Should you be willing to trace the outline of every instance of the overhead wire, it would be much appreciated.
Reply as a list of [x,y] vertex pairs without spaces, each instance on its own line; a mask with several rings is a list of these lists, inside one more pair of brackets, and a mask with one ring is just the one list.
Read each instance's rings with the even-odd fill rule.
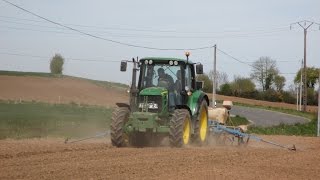
[[[36,55],[27,54],[21,53],[2,52],[0,52],[0,54],[4,55],[17,56],[28,57],[37,58],[46,59],[51,60],[49,59],[53,57],[51,57]],[[121,61],[112,60],[108,60],[92,59],[76,58],[68,57],[63,58],[68,61],[70,60],[71,61],[79,61],[96,62],[107,62],[105,63],[114,62],[119,62]]]
[[[158,33],[156,34],[132,34],[115,33],[109,30],[110,31],[97,31],[89,30],[85,31],[88,32],[101,33],[111,35],[114,37],[127,37],[148,38],[176,38],[201,39],[216,38],[214,39],[223,38],[238,38],[245,37],[243,38],[250,37],[272,36],[287,31],[287,28],[281,28],[281,29],[269,31],[264,31],[253,33],[255,32],[249,33],[238,33],[234,34],[227,33],[223,34],[211,35],[210,34],[206,35],[186,36],[167,34],[163,35]],[[17,22],[10,20],[4,20],[0,19],[0,22],[18,25],[23,25],[28,26],[45,28],[62,30],[62,31],[67,29],[60,27],[46,26],[37,24],[33,24],[22,22]],[[50,31],[45,30],[45,31],[37,29],[33,29],[22,27],[23,28],[19,27],[6,26],[0,25],[0,27],[5,28],[17,30],[37,31],[42,32],[58,33],[62,33],[65,34],[64,32]],[[197,34],[199,34],[198,31]]]
[[[243,61],[238,58],[237,58],[222,50],[218,48],[216,49],[221,52],[223,54],[238,62],[249,66],[253,68],[256,68],[254,65],[250,64],[247,63],[247,61]],[[279,72],[278,74],[295,74],[297,73],[289,72],[283,73]],[[297,60],[296,62],[298,62]]]
[[[108,33],[108,35],[113,37],[140,38],[159,38],[163,39],[164,38],[168,38],[173,39],[171,38],[180,39],[209,39],[232,38],[242,38],[255,37],[270,36],[277,35],[274,33],[267,33],[256,35],[255,34],[249,35],[234,35],[214,36],[180,36],[160,35],[151,35],[131,34],[117,34],[105,32],[106,33]],[[71,31],[66,32],[62,31],[46,30],[32,29],[23,27],[3,26],[0,25],[0,28],[7,29],[19,30],[37,32],[55,33],[58,34],[70,34],[70,35],[78,34],[80,33],[69,32]]]
[[250,64],[248,64],[248,63],[237,58],[222,50],[218,48],[216,48],[218,51],[227,56],[234,60],[243,64],[245,64],[252,67],[255,67]]
[[[148,29],[128,28],[111,27],[107,27],[87,25],[72,24],[68,23],[64,23],[64,25],[76,26],[81,27],[92,28],[110,30],[130,31],[138,31],[147,32],[166,33],[180,33],[178,34],[184,33],[209,34],[231,33],[240,33],[244,31],[234,30],[226,30],[218,32],[208,31],[189,31],[169,30],[160,30]],[[267,30],[264,28],[247,31],[246,34],[249,33],[251,34],[257,32],[267,32],[288,29],[287,26],[287,25],[283,26],[278,26],[271,29],[267,29]],[[46,23],[46,21],[40,21],[22,18],[19,18],[7,16],[1,16],[0,14],[0,18],[12,19],[20,21],[29,21],[41,23]]]
[[51,23],[65,28],[79,33],[84,35],[98,39],[104,40],[109,42],[118,44],[130,47],[140,48],[154,50],[173,51],[177,51],[184,50],[182,51],[189,50],[194,50],[192,51],[199,50],[208,49],[214,47],[212,45],[200,47],[186,48],[160,48],[156,47],[144,46],[133,44],[123,42],[115,40],[102,37],[88,33],[60,23],[49,19],[32,12],[24,8],[17,5],[6,0],[2,0],[2,1],[15,7],[21,10],[39,18],[49,22]]

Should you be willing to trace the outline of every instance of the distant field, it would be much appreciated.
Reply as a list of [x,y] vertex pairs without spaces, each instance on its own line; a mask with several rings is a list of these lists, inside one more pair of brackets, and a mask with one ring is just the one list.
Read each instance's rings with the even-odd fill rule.
[[103,107],[91,106],[79,106],[75,104],[48,104],[42,103],[24,102],[17,104],[13,102],[2,102],[0,104],[0,139],[9,138],[23,138],[46,137],[48,136],[53,137],[80,137],[88,135],[93,135],[99,132],[105,132],[109,127],[112,110]]
[[128,88],[128,85],[127,85],[120,83],[104,81],[94,80],[78,77],[71,76],[65,75],[58,75],[50,73],[38,72],[28,72],[10,71],[1,71],[0,69],[0,75],[15,76],[32,76],[43,77],[58,78],[67,77],[72,78],[89,81],[97,85],[99,85],[105,87],[123,88]]
[[0,71],[0,100],[25,101],[30,101],[43,102],[51,104],[58,103],[68,104],[70,103],[94,105],[109,107],[115,107],[115,103],[120,102],[128,102],[128,94],[126,85],[116,83],[84,79],[75,77],[65,76],[58,77],[49,73],[33,73]]

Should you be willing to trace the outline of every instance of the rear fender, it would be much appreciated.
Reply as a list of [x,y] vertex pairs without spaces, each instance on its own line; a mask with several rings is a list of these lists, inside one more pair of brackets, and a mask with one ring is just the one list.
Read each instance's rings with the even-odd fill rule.
[[197,102],[198,107],[197,105],[197,111],[196,111],[198,115],[200,108],[200,104],[201,106],[202,101],[206,101],[208,107],[209,105],[209,100],[208,96],[204,93],[203,94],[199,96],[198,103]]
[[194,117],[198,115],[200,107],[202,101],[205,100],[209,106],[209,100],[207,95],[201,91],[196,91],[190,96],[189,97],[188,102],[188,106],[190,109],[192,114],[190,114]]

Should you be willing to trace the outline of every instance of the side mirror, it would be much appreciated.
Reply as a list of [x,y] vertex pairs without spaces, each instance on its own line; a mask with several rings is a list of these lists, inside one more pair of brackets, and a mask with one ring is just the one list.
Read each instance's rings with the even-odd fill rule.
[[203,89],[204,82],[202,81],[197,81],[196,84],[196,89],[199,90]]
[[127,62],[125,61],[121,61],[120,71],[125,72],[127,68]]
[[203,74],[203,65],[201,64],[197,64],[196,67],[196,73],[199,74]]

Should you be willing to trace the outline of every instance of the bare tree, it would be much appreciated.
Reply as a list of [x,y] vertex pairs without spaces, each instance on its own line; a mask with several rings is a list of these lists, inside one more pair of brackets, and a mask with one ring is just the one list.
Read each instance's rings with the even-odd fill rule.
[[288,92],[290,92],[288,93],[294,97],[296,96],[296,90],[297,92],[296,85],[297,84],[290,84],[288,87],[287,93]]
[[272,84],[274,83],[274,79],[277,74],[278,76],[278,70],[276,65],[276,61],[271,59],[270,57],[260,57],[259,59],[252,64],[252,70],[251,77],[259,83],[262,88],[263,91],[270,89]]
[[[216,86],[218,90],[222,84],[225,84],[229,82],[228,79],[228,74],[224,72],[222,72],[216,71]],[[212,82],[213,80],[213,74],[214,74],[212,70],[209,73],[209,78]]]

